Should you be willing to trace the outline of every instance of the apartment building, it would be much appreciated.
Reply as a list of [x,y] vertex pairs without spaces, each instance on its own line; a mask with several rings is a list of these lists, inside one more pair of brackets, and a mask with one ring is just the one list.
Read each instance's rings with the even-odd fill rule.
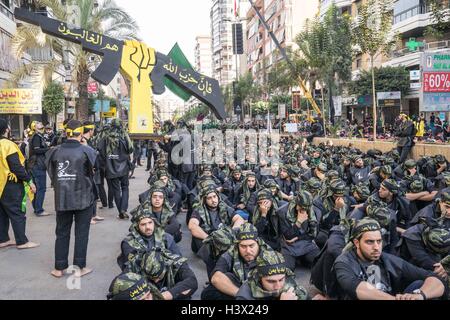
[[[277,39],[283,48],[291,47],[295,47],[295,38],[303,29],[306,23],[307,19],[312,19],[318,13],[319,1],[315,0],[308,1],[298,0],[257,0],[256,5],[273,31]],[[281,59],[281,56],[277,53],[277,49],[273,41],[261,22],[253,8],[250,8],[247,13],[247,22],[248,20],[246,39],[247,37],[247,70],[253,74],[255,79],[261,84],[264,80],[264,76],[271,67]]]
[[204,36],[196,36],[195,57],[195,67],[196,71],[209,77],[212,77],[213,73],[212,62],[212,47],[211,36],[202,35]]

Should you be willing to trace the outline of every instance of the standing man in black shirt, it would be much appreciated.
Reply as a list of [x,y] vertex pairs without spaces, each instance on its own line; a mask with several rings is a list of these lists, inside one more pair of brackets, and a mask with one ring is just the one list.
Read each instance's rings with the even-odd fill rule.
[[47,158],[47,168],[55,190],[55,208],[57,212],[56,223],[55,268],[50,274],[58,278],[63,277],[63,271],[69,267],[68,262],[71,228],[75,219],[75,244],[73,264],[80,269],[77,276],[83,276],[93,271],[86,267],[86,261],[90,224],[95,203],[93,174],[97,154],[91,147],[81,144],[84,129],[82,123],[76,120],[71,120],[67,125],[66,132],[68,138],[66,142],[50,151]]
[[33,205],[34,213],[39,217],[47,216],[51,214],[44,211],[43,206],[47,186],[46,181],[47,178],[46,173],[46,169],[45,160],[46,154],[49,148],[44,137],[44,125],[41,123],[37,123],[35,127],[36,131],[31,139],[30,146],[30,157],[28,163],[29,169],[31,169],[32,176],[37,188],[36,195],[32,203]]

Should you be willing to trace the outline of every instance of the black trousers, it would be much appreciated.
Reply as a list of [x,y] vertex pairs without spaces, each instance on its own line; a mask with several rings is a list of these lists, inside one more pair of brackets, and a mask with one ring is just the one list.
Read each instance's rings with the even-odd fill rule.
[[412,146],[406,146],[402,147],[397,147],[398,153],[399,151],[400,157],[399,164],[400,164],[404,163],[407,159],[410,152],[412,148]]
[[112,186],[111,181],[110,179],[106,179],[108,187],[108,206],[112,208],[114,205],[114,192]]
[[128,174],[124,176],[119,178],[110,179],[110,180],[112,191],[114,195],[114,200],[119,213],[125,212],[128,210],[129,192],[129,179]]
[[97,184],[98,194],[103,207],[106,208],[108,205],[108,200],[104,185],[105,175],[105,174],[104,170],[100,170],[100,184]]
[[297,264],[301,264],[303,266],[307,268],[311,268],[313,265],[315,258],[320,254],[320,250],[317,248],[302,256],[298,256],[298,257],[292,255],[283,250],[282,253],[285,259],[287,267],[294,271]]
[[0,200],[0,243],[8,242],[10,239],[8,234],[10,223],[12,227],[17,245],[27,244],[28,240],[25,234],[26,222],[26,217],[25,212],[22,211],[22,202],[25,195],[24,187],[22,183],[16,183],[7,181]]
[[63,271],[69,267],[68,263],[71,229],[74,220],[75,222],[75,241],[73,265],[74,265],[82,269],[86,267],[86,261],[87,251],[92,214],[93,207],[92,206],[86,209],[78,211],[61,211],[57,212],[56,223],[55,261],[55,269]]
[[158,158],[158,154],[156,149],[151,149],[147,151],[147,170],[150,170],[152,167],[152,156],[153,158],[153,163],[157,163],[156,162]]

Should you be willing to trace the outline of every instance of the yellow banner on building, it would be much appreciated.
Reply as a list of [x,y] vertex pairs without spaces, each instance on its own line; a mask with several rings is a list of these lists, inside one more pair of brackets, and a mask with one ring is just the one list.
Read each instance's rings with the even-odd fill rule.
[[42,114],[42,107],[41,94],[39,90],[33,89],[4,89],[0,91],[0,114]]

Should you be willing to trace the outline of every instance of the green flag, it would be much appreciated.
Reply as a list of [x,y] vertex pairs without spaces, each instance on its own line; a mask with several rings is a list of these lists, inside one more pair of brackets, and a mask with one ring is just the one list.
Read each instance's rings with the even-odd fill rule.
[[[179,65],[184,68],[193,70],[192,66],[186,57],[177,43],[176,43],[171,50],[168,55],[173,61],[175,63]],[[164,81],[165,86],[172,92],[184,101],[188,101],[192,95],[188,92],[180,87],[172,80],[166,77]]]

